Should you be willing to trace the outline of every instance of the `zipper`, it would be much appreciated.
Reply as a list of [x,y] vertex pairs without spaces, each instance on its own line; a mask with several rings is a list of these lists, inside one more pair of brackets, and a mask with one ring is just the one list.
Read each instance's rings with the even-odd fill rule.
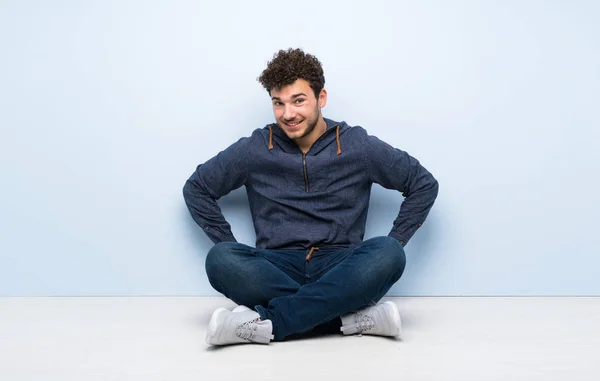
[[303,169],[305,182],[306,192],[309,192],[309,185],[307,173],[306,160],[306,153],[303,153]]
[[[302,152],[303,170],[305,182],[305,191],[309,193],[309,184],[307,172],[306,159],[306,153]],[[336,127],[337,129],[337,125],[328,130],[322,135],[317,139],[313,145],[320,140],[330,131],[335,130]]]

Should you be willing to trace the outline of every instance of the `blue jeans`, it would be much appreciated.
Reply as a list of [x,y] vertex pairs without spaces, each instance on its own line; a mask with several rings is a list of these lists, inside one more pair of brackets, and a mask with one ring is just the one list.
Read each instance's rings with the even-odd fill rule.
[[274,340],[282,340],[293,335],[307,332],[318,326],[337,324],[339,330],[339,317],[347,313],[375,303],[380,300],[403,273],[406,261],[403,247],[396,239],[385,236],[370,239],[352,247],[333,249],[325,247],[313,252],[310,260],[305,259],[309,250],[261,250],[240,243],[224,242],[216,244],[209,252],[206,259],[206,270],[210,283],[214,288],[237,304],[253,307],[263,320],[272,320]]

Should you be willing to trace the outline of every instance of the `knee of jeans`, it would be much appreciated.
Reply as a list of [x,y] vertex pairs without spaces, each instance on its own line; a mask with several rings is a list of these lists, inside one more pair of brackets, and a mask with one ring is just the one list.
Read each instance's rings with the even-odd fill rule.
[[228,242],[222,242],[216,244],[211,248],[207,254],[205,262],[205,266],[207,275],[210,281],[211,280],[223,274],[224,270],[227,270],[231,265],[232,256],[227,254],[231,252],[232,247],[236,243]]
[[379,248],[377,251],[380,257],[379,262],[384,268],[398,274],[398,279],[402,274],[406,264],[406,258],[404,248],[399,241],[392,237],[386,236],[374,238]]

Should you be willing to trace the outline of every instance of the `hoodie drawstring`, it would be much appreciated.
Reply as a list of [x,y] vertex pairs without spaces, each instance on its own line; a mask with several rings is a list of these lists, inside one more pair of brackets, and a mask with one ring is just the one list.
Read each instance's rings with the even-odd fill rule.
[[269,125],[269,132],[270,130],[269,139],[269,145],[268,149],[271,150],[273,149],[273,142],[272,144],[273,136],[273,130],[271,125]]
[[311,248],[307,256],[306,257],[306,261],[310,261],[311,258],[314,251],[318,251],[320,249],[316,247],[311,247]]
[[340,142],[339,135],[340,126],[338,125],[336,128],[336,133],[337,151],[337,155],[340,155],[342,151]]

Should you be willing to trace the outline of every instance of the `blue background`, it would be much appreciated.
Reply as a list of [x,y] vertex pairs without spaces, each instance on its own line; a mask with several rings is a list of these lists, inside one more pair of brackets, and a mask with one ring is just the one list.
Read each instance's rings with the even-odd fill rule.
[[[599,185],[600,3],[592,1],[357,1],[335,2],[205,1],[1,1],[0,7],[0,295],[215,295],[204,274],[204,257],[212,244],[189,217],[180,190],[195,167],[238,139],[274,120],[268,96],[255,79],[278,48],[300,47],[317,56],[324,65],[330,101],[323,111],[326,117],[365,127],[368,132],[417,157],[440,181],[440,195],[428,219],[407,246],[408,269],[389,295],[600,295]],[[402,195],[374,187],[366,237],[387,234],[398,211]],[[254,234],[243,188],[221,199],[222,208],[239,241],[253,245]]]

